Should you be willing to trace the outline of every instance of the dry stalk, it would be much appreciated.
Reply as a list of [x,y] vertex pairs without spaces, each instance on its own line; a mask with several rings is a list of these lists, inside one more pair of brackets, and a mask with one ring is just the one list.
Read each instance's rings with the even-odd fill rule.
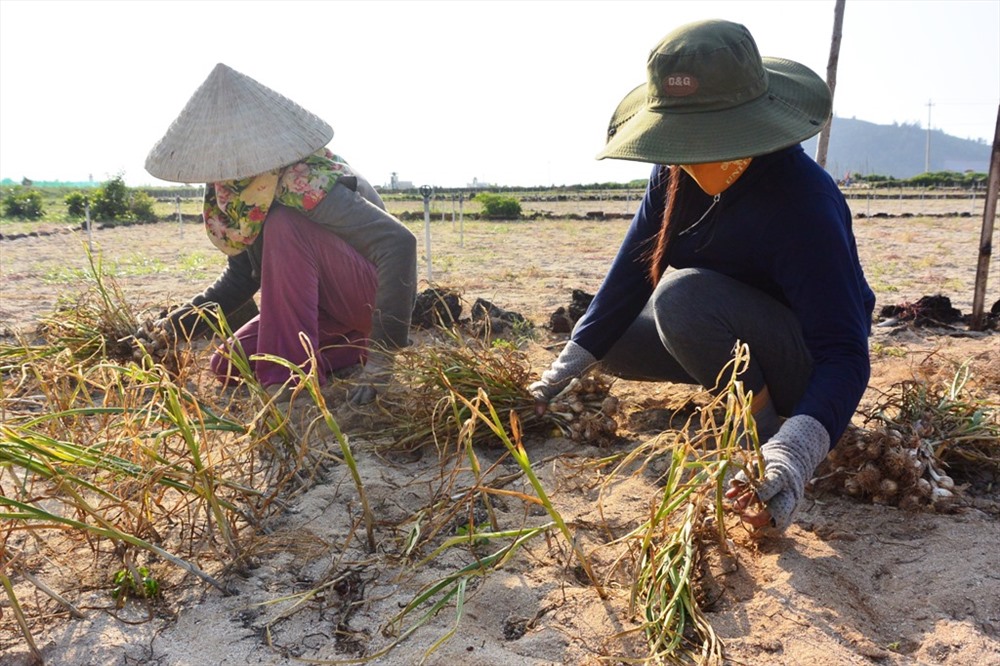
[[[31,536],[36,547],[58,551],[85,543],[97,554],[114,552],[123,563],[133,561],[132,550],[146,551],[226,592],[227,586],[191,562],[217,549],[233,561],[242,558],[241,530],[260,521],[294,479],[272,472],[286,463],[283,459],[264,460],[258,455],[276,435],[285,437],[286,428],[258,428],[270,418],[269,406],[254,414],[235,402],[227,407],[193,394],[188,387],[200,385],[191,364],[168,368],[148,354],[133,362],[131,335],[135,319],[112,280],[93,263],[95,292],[80,298],[76,309],[66,306],[42,326],[42,344],[0,347],[0,408],[4,417],[0,434],[0,513],[8,536],[13,529]],[[30,580],[39,590],[49,589],[43,572],[32,572]],[[194,558],[181,556],[185,548]]]
[[722,664],[723,647],[701,606],[698,584],[711,528],[714,524],[714,540],[724,551],[729,549],[724,517],[724,485],[732,467],[741,467],[751,479],[760,474],[760,465],[749,464],[758,449],[755,426],[750,411],[751,396],[745,392],[739,377],[750,361],[746,345],[737,345],[731,363],[720,373],[718,385],[709,404],[699,409],[700,421],[693,437],[689,435],[691,419],[683,431],[663,433],[621,460],[607,480],[608,485],[619,475],[639,473],[658,462],[654,458],[666,458],[668,463],[659,480],[663,488],[644,523],[608,545],[624,543],[630,548],[619,560],[631,555],[634,573],[630,607],[641,619],[640,629],[646,637],[648,653],[640,662]]
[[348,466],[362,505],[362,515],[366,530],[368,553],[374,553],[377,546],[374,533],[374,517],[370,508],[365,487],[348,441],[326,403],[326,399],[321,390],[316,369],[319,365],[315,357],[315,353],[308,338],[300,332],[300,341],[307,355],[306,367],[302,368],[280,357],[269,355],[254,355],[251,360],[272,362],[286,367],[297,381],[290,401],[295,402],[295,394],[302,391],[306,392],[319,412],[323,423],[334,436],[339,446],[343,461]]
[[[380,400],[381,410],[370,439],[384,443],[379,445],[381,451],[409,451],[432,443],[442,458],[460,453],[457,443],[464,423],[472,415],[464,401],[472,401],[483,388],[496,410],[516,413],[524,433],[544,435],[556,433],[581,442],[601,445],[611,440],[616,430],[617,400],[609,395],[610,381],[596,374],[573,381],[554,402],[551,409],[541,416],[535,412],[535,399],[526,388],[534,378],[525,354],[509,345],[486,346],[480,339],[462,339],[456,331],[451,331],[415,349],[405,349],[396,354],[396,383]],[[502,443],[489,429],[477,429],[472,444],[496,448]]]

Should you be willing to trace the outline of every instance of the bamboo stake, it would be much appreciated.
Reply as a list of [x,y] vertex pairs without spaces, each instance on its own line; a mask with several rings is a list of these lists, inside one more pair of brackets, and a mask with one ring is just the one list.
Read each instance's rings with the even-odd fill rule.
[[[833,96],[835,90],[837,71],[842,33],[843,20],[845,5],[845,0],[836,0],[834,12],[834,24],[827,70],[827,84]],[[830,134],[832,122],[828,122],[821,131],[817,142],[816,161],[820,166],[825,168]]]
[[998,194],[1000,187],[1000,107],[998,113],[992,150],[984,209],[976,278],[974,289],[971,330],[977,331],[982,330],[984,323],[984,305],[988,271],[992,248],[993,229],[997,210]]

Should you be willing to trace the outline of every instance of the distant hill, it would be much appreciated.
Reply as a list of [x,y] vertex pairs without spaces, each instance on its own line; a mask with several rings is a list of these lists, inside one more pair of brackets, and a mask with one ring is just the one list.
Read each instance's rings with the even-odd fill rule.
[[[829,173],[839,179],[848,173],[875,174],[907,179],[926,172],[927,130],[916,125],[880,125],[851,118],[833,117],[826,166]],[[968,170],[983,173],[988,173],[991,147],[989,143],[950,136],[941,131],[932,129],[930,133],[930,172],[949,171],[964,172]],[[817,136],[803,143],[804,150],[810,155],[815,156]]]

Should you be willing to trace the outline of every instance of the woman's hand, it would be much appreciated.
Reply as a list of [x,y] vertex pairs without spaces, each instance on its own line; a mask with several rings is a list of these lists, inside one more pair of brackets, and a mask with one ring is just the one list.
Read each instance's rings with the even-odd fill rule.
[[364,405],[374,401],[378,393],[386,388],[391,381],[393,369],[393,356],[386,352],[370,352],[367,360],[361,372],[355,379],[355,384],[348,390],[347,399],[350,404],[356,406]]
[[727,499],[732,500],[732,507],[754,531],[769,525],[774,526],[771,514],[747,481],[733,479],[725,495]]
[[133,337],[150,352],[158,352],[172,347],[176,338],[174,328],[169,318],[165,317],[156,320],[148,319],[134,332]]
[[760,448],[765,468],[764,477],[755,490],[742,472],[736,475],[725,495],[733,501],[733,509],[742,515],[745,521],[755,529],[769,524],[779,530],[785,530],[790,524],[805,491],[805,484],[828,453],[830,439],[825,427],[812,417],[805,415],[798,415],[788,419],[774,436]]
[[596,360],[592,354],[571,340],[566,345],[558,357],[542,375],[539,380],[529,385],[528,390],[536,398],[535,410],[538,415],[544,414],[550,401],[574,378],[580,376],[591,366],[595,364]]

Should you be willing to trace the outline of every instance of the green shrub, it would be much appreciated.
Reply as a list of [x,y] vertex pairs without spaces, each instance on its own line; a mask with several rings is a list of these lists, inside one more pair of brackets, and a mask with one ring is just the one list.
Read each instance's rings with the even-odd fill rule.
[[121,176],[119,175],[104,183],[94,191],[91,200],[91,216],[97,220],[131,220],[130,209],[130,193]]
[[476,194],[476,199],[482,207],[482,217],[489,219],[516,219],[520,217],[522,212],[520,202],[515,197],[486,192]]
[[67,207],[68,215],[72,218],[77,218],[84,217],[86,213],[86,206],[88,199],[86,195],[79,191],[74,191],[65,196],[64,201]]
[[[101,221],[152,221],[157,219],[154,209],[155,199],[145,192],[138,190],[132,190],[126,186],[120,175],[104,183],[94,191],[90,198],[91,216],[95,219]],[[77,203],[82,211],[83,202],[77,198]]]
[[156,219],[154,208],[155,201],[148,193],[141,191],[133,191],[130,206],[130,213],[134,219],[144,221],[151,221]]
[[3,200],[3,213],[5,217],[20,219],[35,220],[39,219],[43,216],[42,195],[37,191],[19,187],[8,190]]

